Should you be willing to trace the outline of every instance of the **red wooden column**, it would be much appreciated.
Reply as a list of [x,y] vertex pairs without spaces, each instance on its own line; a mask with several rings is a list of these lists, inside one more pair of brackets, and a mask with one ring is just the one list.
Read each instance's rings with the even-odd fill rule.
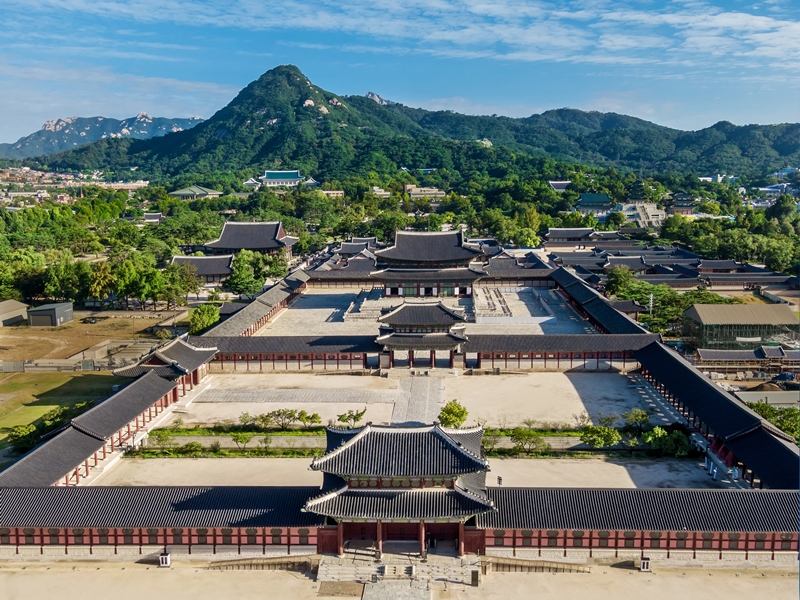
[[450,368],[454,368],[455,366],[455,351],[451,349],[450,352],[449,358],[449,362]]
[[382,524],[381,520],[377,520],[377,533],[376,537],[377,539],[377,549],[379,557],[382,556]]
[[413,368],[414,352],[413,350],[409,349],[408,352],[408,364],[409,368]]
[[419,535],[420,553],[420,557],[425,557],[425,523],[421,520],[419,523]]
[[464,543],[465,529],[464,522],[460,520],[459,524],[458,545],[457,554],[460,558],[464,556]]
[[431,350],[430,353],[430,364],[431,368],[435,368],[435,350]]
[[340,520],[337,525],[337,553],[339,557],[343,557],[344,553],[343,524]]

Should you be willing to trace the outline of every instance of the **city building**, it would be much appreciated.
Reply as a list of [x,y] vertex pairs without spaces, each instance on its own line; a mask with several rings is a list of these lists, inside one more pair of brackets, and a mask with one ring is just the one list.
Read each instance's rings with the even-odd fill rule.
[[12,325],[27,320],[27,305],[21,302],[14,300],[4,300],[0,302],[0,327]]
[[35,326],[56,327],[72,321],[74,317],[73,314],[73,306],[71,302],[66,302],[62,303],[55,303],[42,305],[34,308],[29,308],[27,312],[29,326]]
[[683,313],[682,335],[693,347],[709,349],[752,349],[768,344],[778,344],[800,340],[800,320],[787,304],[753,305],[711,305],[695,304]]
[[292,171],[271,171],[267,170],[264,174],[258,178],[264,187],[270,188],[279,187],[294,187],[303,182],[306,178],[300,174],[298,170]]
[[584,215],[592,214],[600,220],[603,221],[606,215],[612,211],[615,205],[611,200],[607,194],[601,193],[582,193],[574,209]]
[[183,200],[192,200],[199,199],[216,198],[222,196],[222,192],[196,185],[193,185],[186,188],[170,192],[170,196]]
[[446,196],[446,192],[433,187],[419,187],[415,185],[405,184],[404,189],[405,193],[408,194],[411,200],[417,200],[425,198],[432,200],[438,200]]

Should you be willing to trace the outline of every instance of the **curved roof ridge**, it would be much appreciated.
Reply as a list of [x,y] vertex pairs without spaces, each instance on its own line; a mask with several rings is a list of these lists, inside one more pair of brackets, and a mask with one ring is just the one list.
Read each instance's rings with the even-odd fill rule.
[[473,500],[486,505],[492,509],[490,510],[496,511],[497,509],[492,499],[476,494],[457,485],[451,488],[458,493],[467,497]]
[[345,492],[349,489],[347,485],[343,486],[343,487],[320,494],[320,495],[309,498],[304,505],[301,510],[303,512],[310,510],[310,506],[337,496]]
[[438,431],[443,439],[453,446],[456,450],[460,451],[466,455],[482,464],[483,466],[488,468],[489,464],[487,459],[479,457],[470,451],[460,443],[455,441],[441,425],[436,422],[433,426],[434,430]]
[[315,457],[312,461],[310,468],[317,471],[316,467],[321,464],[336,456],[354,444],[356,441],[361,439],[369,433],[373,427],[371,423],[367,423],[359,432],[337,448],[319,457]]

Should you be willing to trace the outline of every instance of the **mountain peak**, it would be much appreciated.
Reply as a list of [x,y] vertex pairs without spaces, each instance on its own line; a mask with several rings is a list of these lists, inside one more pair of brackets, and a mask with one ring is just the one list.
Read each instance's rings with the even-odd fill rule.
[[386,106],[396,104],[395,102],[385,99],[380,95],[370,91],[364,96],[369,99],[374,100],[378,105]]

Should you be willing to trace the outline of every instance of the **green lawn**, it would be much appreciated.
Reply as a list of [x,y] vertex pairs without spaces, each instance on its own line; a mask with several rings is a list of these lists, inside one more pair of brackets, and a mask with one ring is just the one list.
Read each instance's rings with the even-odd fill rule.
[[131,381],[127,378],[115,377],[108,373],[90,372],[92,373],[19,373],[5,376],[0,381],[0,449],[5,445],[4,441],[8,433],[14,426],[34,423],[46,413],[56,407],[73,405],[86,400],[101,400],[111,395],[113,385]]

